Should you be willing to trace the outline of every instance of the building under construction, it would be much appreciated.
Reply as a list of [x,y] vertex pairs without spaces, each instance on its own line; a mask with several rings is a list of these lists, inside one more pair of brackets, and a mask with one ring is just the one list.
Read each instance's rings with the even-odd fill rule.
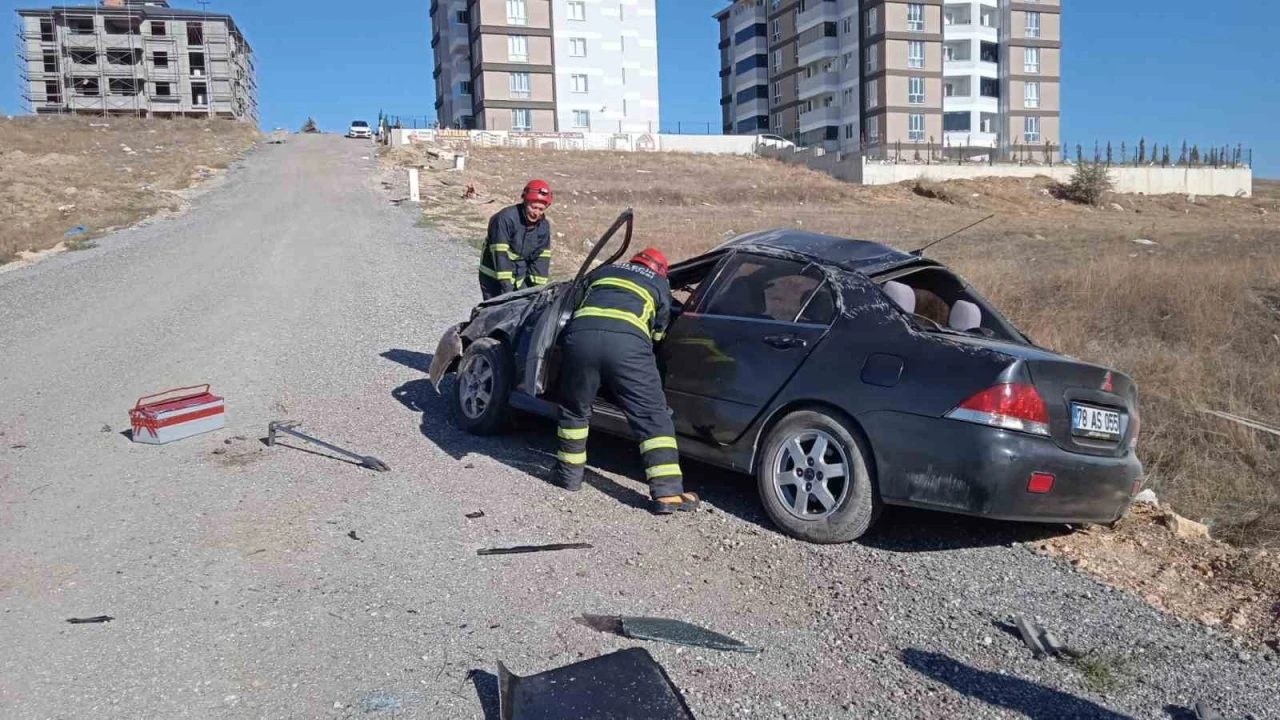
[[104,0],[94,5],[59,4],[49,8],[19,9],[18,57],[22,79],[20,90],[27,110],[39,114],[132,115],[143,117],[218,117],[256,122],[258,115],[256,74],[251,47],[230,15],[169,7],[167,0]]

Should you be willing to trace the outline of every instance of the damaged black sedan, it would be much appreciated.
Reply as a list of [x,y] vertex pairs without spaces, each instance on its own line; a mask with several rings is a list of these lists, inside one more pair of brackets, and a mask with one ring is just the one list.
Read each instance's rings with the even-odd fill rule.
[[[884,504],[910,506],[1007,520],[1062,523],[1111,523],[1127,511],[1143,470],[1134,450],[1139,430],[1136,386],[1127,375],[1039,348],[964,280],[937,261],[870,242],[791,230],[748,233],[670,268],[674,317],[657,353],[683,456],[754,476],[762,504],[776,525],[794,538],[824,543],[853,541],[870,527]],[[468,321],[451,328],[441,338],[429,372],[437,390],[448,373],[458,374],[450,390],[456,419],[467,430],[481,435],[499,431],[512,407],[554,418],[558,336],[576,304],[586,272],[620,229],[626,231],[606,263],[625,255],[634,220],[627,210],[595,246],[575,279],[506,295],[477,305]],[[591,427],[628,438],[628,423],[607,396],[597,399]]]

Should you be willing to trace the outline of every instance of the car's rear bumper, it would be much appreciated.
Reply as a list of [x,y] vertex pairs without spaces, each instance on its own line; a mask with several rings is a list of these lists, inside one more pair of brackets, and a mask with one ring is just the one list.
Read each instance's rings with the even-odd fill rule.
[[[886,503],[915,506],[1014,521],[1080,523],[1109,523],[1122,516],[1131,503],[1136,480],[1142,475],[1142,465],[1133,453],[1118,458],[1083,455],[1065,451],[1048,439],[970,423],[886,411],[862,414],[857,417],[868,437],[874,453],[881,495]],[[1055,476],[1052,488],[1048,493],[1033,493],[1026,490],[1032,473],[1047,473]]]

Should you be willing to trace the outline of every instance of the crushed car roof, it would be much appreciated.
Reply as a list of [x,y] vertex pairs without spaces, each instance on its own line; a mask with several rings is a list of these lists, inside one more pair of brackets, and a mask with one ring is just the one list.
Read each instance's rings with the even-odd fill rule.
[[735,249],[782,250],[802,255],[822,263],[833,265],[845,270],[869,274],[914,262],[933,263],[927,260],[879,243],[835,236],[787,229],[777,229],[749,233],[738,236],[720,245],[718,249]]

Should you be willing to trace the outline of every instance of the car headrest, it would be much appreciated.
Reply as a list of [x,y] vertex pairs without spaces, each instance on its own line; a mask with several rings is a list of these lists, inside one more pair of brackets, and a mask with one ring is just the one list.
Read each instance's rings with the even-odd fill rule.
[[979,306],[969,301],[959,300],[952,307],[949,318],[949,325],[952,330],[969,331],[981,327],[982,315]]
[[914,290],[905,284],[894,281],[889,281],[884,283],[882,287],[886,294],[904,311],[908,313],[914,313],[916,304],[916,298]]

